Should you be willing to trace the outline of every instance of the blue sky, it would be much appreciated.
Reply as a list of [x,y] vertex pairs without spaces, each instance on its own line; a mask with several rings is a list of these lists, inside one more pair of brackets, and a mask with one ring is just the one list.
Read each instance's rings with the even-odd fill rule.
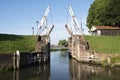
[[[88,34],[88,30],[86,26],[86,18],[88,14],[88,10],[90,6],[91,2],[92,4],[94,0],[0,0],[0,33],[14,34],[23,35],[31,35],[32,33],[32,27],[35,27],[35,32],[37,31],[36,28],[37,28],[36,23],[36,21],[40,21],[42,17],[44,12],[48,5],[52,6],[51,7],[51,10],[53,22],[55,26],[51,34],[51,41],[53,44],[57,44],[58,40],[61,39],[67,39],[69,35],[65,28],[65,24],[70,21],[70,16],[67,10],[68,6],[70,5],[73,9],[75,13],[79,23],[80,23],[82,17],[82,21],[85,34]],[[48,16],[48,24],[50,24],[52,23],[50,13]]]

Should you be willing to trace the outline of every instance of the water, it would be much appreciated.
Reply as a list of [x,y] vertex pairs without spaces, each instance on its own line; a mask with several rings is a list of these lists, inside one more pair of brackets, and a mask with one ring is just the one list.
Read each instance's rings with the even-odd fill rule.
[[68,54],[66,52],[62,51],[58,51],[56,52],[52,52],[51,55],[51,80],[70,80],[69,71],[69,60],[68,62],[69,58],[68,60]]
[[120,69],[107,69],[96,66],[86,64],[82,64],[73,59],[69,59],[67,52],[63,51],[58,51],[54,52],[51,52],[51,63],[38,65],[24,68],[19,70],[9,72],[5,73],[0,73],[0,80],[120,80]]

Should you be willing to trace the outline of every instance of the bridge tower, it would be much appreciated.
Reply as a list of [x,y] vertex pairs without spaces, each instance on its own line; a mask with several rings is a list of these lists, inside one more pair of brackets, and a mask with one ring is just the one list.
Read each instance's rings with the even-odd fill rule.
[[44,13],[44,14],[41,20],[38,24],[38,27],[37,31],[38,29],[37,34],[37,40],[35,48],[35,52],[41,53],[45,55],[43,56],[47,56],[45,57],[50,58],[50,34],[52,31],[54,27],[53,23],[50,29],[49,28],[47,22],[47,17],[51,9],[50,6],[48,6]]
[[69,12],[71,17],[71,27],[68,27],[68,24],[65,25],[65,27],[67,30],[70,36],[68,39],[68,47],[70,54],[72,57],[77,59],[78,60],[82,60],[82,57],[89,55],[87,53],[88,48],[89,50],[89,46],[87,40],[86,42],[82,33],[82,27],[80,26],[74,13],[71,6],[69,6],[68,9]]

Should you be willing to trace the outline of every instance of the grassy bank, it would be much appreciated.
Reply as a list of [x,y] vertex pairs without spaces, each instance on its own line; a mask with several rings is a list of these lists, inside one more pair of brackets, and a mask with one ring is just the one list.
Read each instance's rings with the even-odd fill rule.
[[90,46],[90,49],[93,50],[97,51],[99,53],[120,53],[120,36],[85,36],[85,39],[89,42]]
[[[34,51],[35,46],[36,36],[31,36],[23,35],[25,36],[21,35],[12,35],[4,34],[0,34],[0,53],[12,53],[16,51],[17,49],[23,52]],[[90,49],[93,50],[94,50],[100,53],[120,53],[120,36],[85,36],[85,39],[89,42],[90,46]]]
[[107,59],[103,61],[102,61],[101,65],[102,63],[102,66],[107,67],[105,66],[113,68],[114,67],[118,67],[119,66],[120,68],[120,56],[115,56],[117,57],[110,57],[110,63],[108,65],[108,60]]
[[0,34],[0,53],[12,53],[16,51],[17,49],[21,51],[21,52],[25,52],[28,51],[26,52],[30,51],[34,51],[35,46],[36,36],[31,36],[23,35],[25,36],[21,35],[14,35],[4,34]]

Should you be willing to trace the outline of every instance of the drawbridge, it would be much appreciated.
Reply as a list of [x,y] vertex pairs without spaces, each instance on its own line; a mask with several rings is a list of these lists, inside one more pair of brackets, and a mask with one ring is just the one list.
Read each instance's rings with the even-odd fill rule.
[[87,41],[85,40],[82,31],[83,33],[82,28],[82,26],[80,26],[74,12],[71,6],[69,6],[68,9],[69,12],[71,17],[71,25],[72,26],[68,27],[70,25],[66,24],[65,27],[67,30],[70,36],[68,39],[68,49],[70,50],[68,50],[70,54],[70,56],[71,56],[76,59],[80,61],[83,60],[83,57],[89,56],[88,49],[89,51],[89,45]]
[[[83,33],[82,28],[82,26],[80,26],[73,10],[71,6],[68,7],[68,12],[70,13],[71,19],[71,25],[70,27],[67,23],[65,26],[65,27],[67,30],[70,36],[68,39],[68,48],[69,52],[72,57],[77,59],[78,60],[84,60],[84,58],[85,58],[86,61],[86,58],[85,57],[89,56],[90,56],[89,51],[88,53],[89,47],[89,45],[87,41],[85,40],[82,31]],[[38,36],[35,49],[35,52],[39,52],[44,53],[47,55],[45,56],[50,56],[50,34],[52,31],[54,27],[53,23],[49,29],[49,27],[47,23],[47,17],[51,9],[50,6],[48,6],[41,20],[38,25],[37,38]]]

